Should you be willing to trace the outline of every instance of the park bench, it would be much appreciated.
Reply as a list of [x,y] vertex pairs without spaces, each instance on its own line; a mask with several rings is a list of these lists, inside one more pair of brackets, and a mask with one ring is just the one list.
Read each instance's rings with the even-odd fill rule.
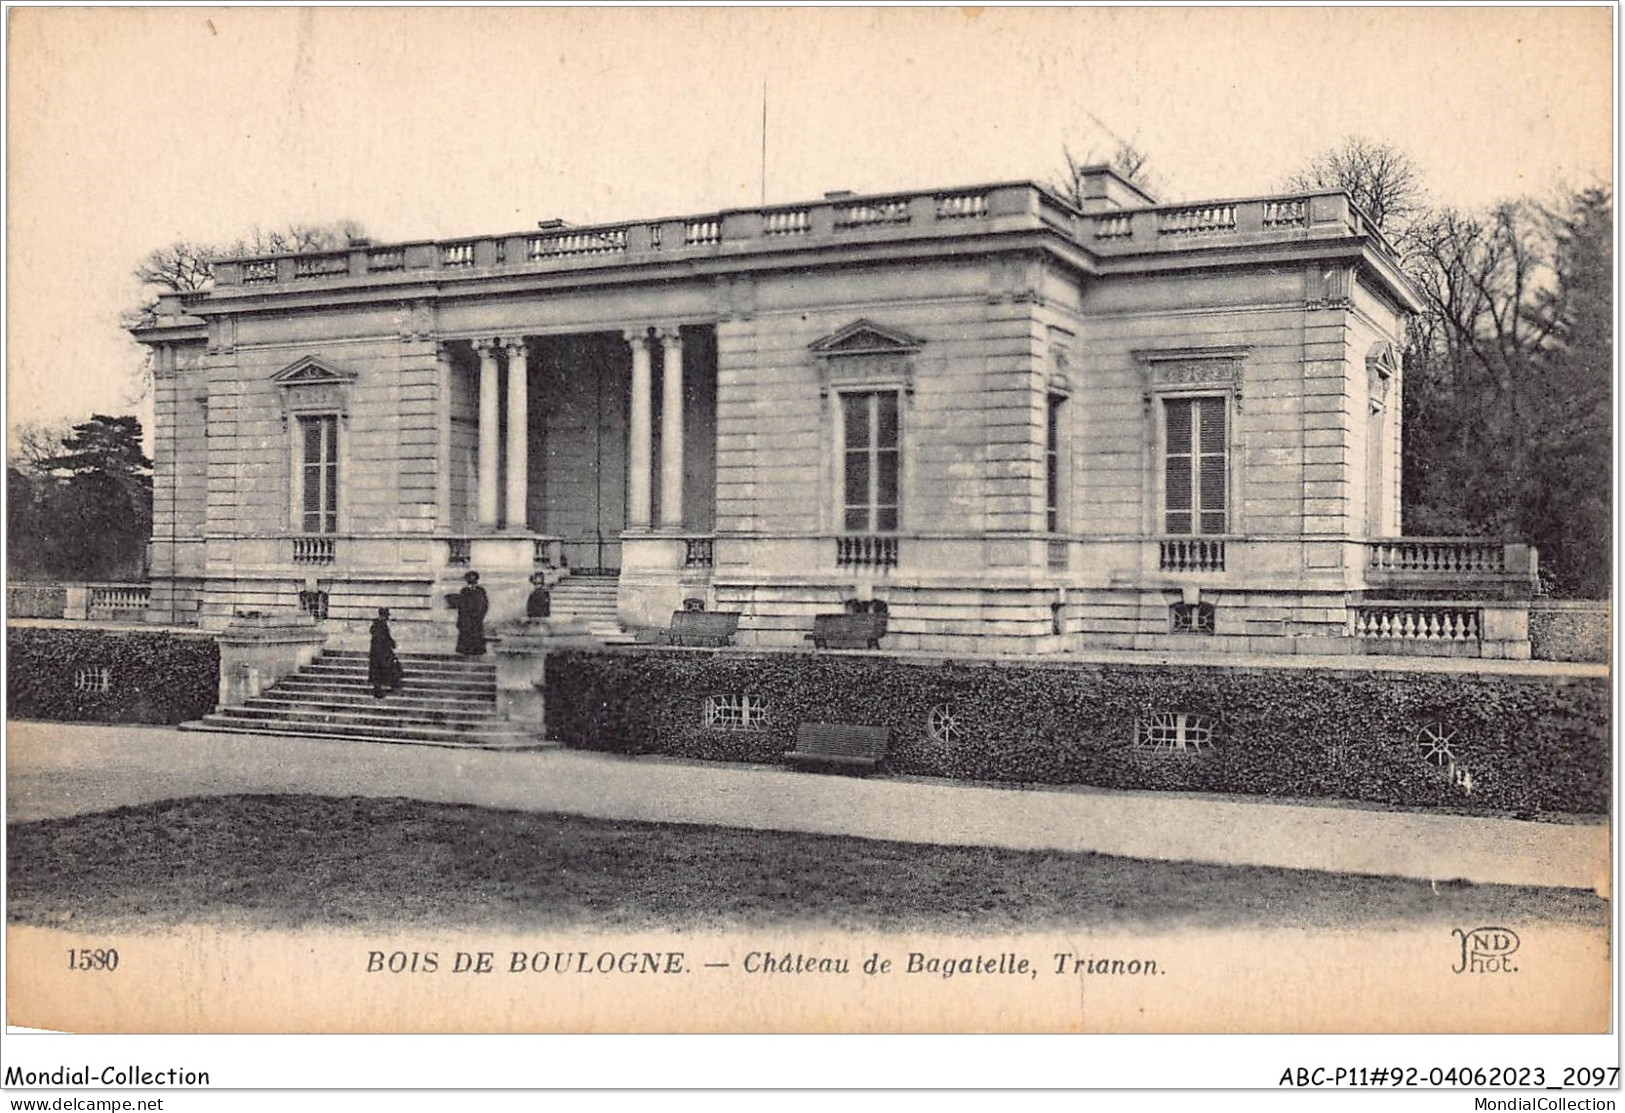
[[673,612],[667,636],[669,644],[681,646],[728,646],[739,625],[740,612],[716,612],[685,610]]
[[844,724],[817,723],[800,723],[797,730],[795,749],[784,754],[786,760],[797,766],[815,765],[844,767],[866,770],[874,769],[884,758],[889,741],[889,728]]
[[887,633],[887,615],[883,613],[839,613],[814,615],[814,632],[805,636],[817,649],[877,649],[879,641]]

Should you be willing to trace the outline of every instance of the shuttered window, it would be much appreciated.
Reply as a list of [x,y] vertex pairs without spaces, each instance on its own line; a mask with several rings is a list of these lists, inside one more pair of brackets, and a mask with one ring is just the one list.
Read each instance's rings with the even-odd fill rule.
[[305,533],[332,533],[337,531],[338,456],[336,415],[299,417],[302,446],[301,486],[302,528]]
[[892,391],[842,394],[844,443],[843,464],[843,527],[848,533],[890,533],[898,530],[900,465],[898,395]]
[[1221,534],[1227,532],[1228,476],[1228,443],[1226,405],[1224,398],[1165,399],[1165,425],[1164,494],[1165,532],[1169,534]]

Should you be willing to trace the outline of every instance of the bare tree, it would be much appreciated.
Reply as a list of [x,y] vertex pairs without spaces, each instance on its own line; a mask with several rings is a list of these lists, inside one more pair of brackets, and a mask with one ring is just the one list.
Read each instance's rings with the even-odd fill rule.
[[1420,172],[1407,154],[1390,143],[1375,141],[1351,134],[1337,146],[1322,153],[1284,181],[1283,189],[1295,192],[1329,189],[1342,189],[1349,193],[1355,205],[1392,239],[1401,239],[1407,236],[1414,222],[1424,215],[1426,204],[1426,195]]
[[1487,533],[1536,543],[1553,589],[1594,597],[1607,596],[1610,576],[1608,503],[1611,437],[1612,205],[1606,190],[1582,191],[1551,208],[1526,200],[1503,202],[1480,214],[1444,209],[1413,225],[1407,269],[1423,296],[1424,310],[1413,320],[1405,367],[1406,530],[1425,533]]
[[61,454],[64,441],[74,432],[71,423],[64,421],[51,422],[27,421],[11,429],[8,441],[7,461],[9,465],[33,476],[45,475],[52,470],[48,462]]
[[151,321],[158,293],[195,291],[209,288],[213,281],[212,265],[215,260],[263,255],[315,251],[338,250],[365,239],[364,227],[356,220],[344,219],[321,225],[294,223],[284,228],[267,231],[256,227],[230,244],[214,245],[182,240],[152,251],[138,263],[133,273],[149,293],[143,303],[124,315],[124,326],[131,327]]
[[1056,192],[1075,207],[1081,207],[1086,198],[1083,182],[1085,170],[1105,164],[1149,195],[1156,195],[1160,190],[1147,153],[1130,141],[1118,140],[1114,148],[1106,155],[1094,146],[1086,148],[1081,158],[1074,155],[1070,147],[1063,147],[1066,169],[1051,186]]

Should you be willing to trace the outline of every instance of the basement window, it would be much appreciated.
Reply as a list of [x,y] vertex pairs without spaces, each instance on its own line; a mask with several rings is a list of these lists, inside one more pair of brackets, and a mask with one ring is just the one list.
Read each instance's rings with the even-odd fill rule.
[[1133,749],[1144,754],[1174,756],[1183,756],[1216,751],[1217,722],[1209,716],[1187,713],[1160,713],[1136,719]]
[[725,730],[758,731],[765,729],[767,706],[765,698],[744,694],[715,694],[707,696],[704,706],[702,721],[706,728]]
[[298,596],[301,611],[315,619],[321,620],[328,618],[329,600],[329,593],[325,591],[299,591]]
[[1170,629],[1172,633],[1201,634],[1212,635],[1215,629],[1216,608],[1214,604],[1205,602],[1195,604],[1177,603],[1170,606]]
[[102,693],[110,691],[111,683],[111,671],[107,666],[84,666],[76,669],[74,675],[74,687],[76,691],[84,693]]

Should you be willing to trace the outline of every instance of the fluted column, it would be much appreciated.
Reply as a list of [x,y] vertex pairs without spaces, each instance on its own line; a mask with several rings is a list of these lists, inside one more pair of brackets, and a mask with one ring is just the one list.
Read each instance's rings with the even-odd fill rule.
[[480,389],[478,447],[478,495],[477,518],[479,526],[489,529],[496,528],[499,507],[497,482],[499,461],[499,388],[497,356],[497,346],[489,341],[478,341],[475,346],[480,360]]
[[527,526],[528,428],[527,406],[528,396],[528,348],[522,337],[507,342],[508,374],[506,529],[523,531]]
[[451,398],[454,369],[453,359],[449,344],[443,341],[436,345],[436,425],[435,484],[437,529],[448,530],[451,523],[451,443],[452,413]]
[[629,493],[628,526],[632,529],[648,529],[651,523],[652,406],[651,387],[651,361],[645,329],[628,329],[624,334],[631,347],[632,362],[630,420],[628,458],[628,489]]
[[684,476],[684,381],[682,340],[677,328],[660,333],[663,346],[662,462],[660,524],[663,528],[680,529],[684,520],[683,496]]

